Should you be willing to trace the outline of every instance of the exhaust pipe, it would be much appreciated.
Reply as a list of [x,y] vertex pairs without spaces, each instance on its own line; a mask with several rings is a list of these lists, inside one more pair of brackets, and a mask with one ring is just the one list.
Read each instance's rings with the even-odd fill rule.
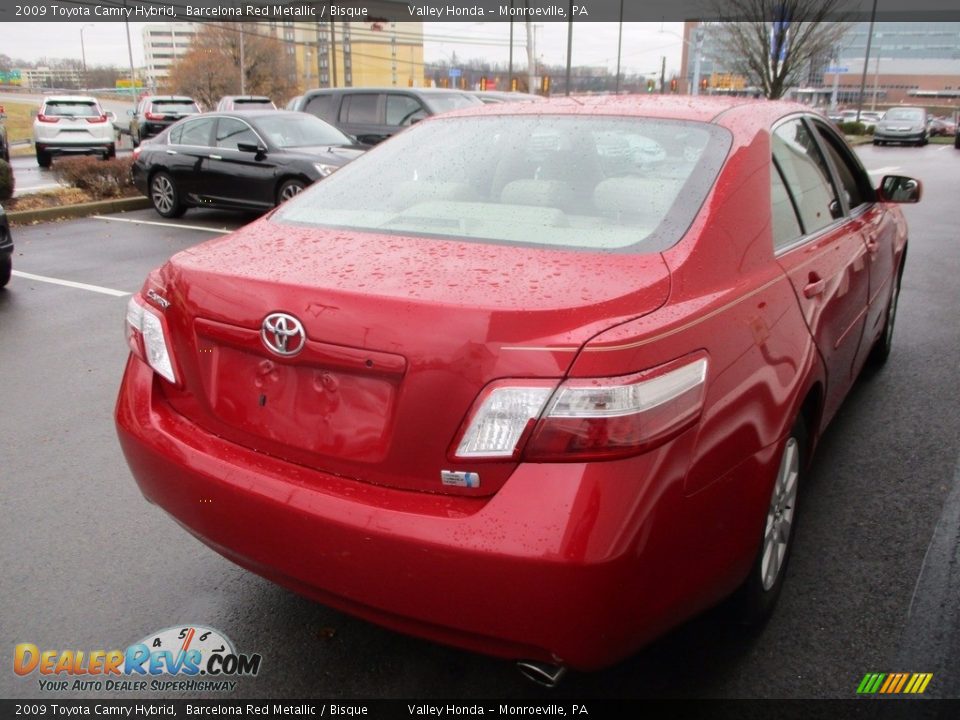
[[538,684],[550,688],[556,688],[568,670],[565,666],[533,661],[524,660],[516,663],[519,672],[527,679]]

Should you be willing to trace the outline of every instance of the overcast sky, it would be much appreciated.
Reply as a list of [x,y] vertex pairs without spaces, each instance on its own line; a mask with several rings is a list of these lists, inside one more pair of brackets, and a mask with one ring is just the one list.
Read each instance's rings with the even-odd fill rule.
[[[88,66],[109,65],[129,66],[125,22],[84,23],[76,22],[0,23],[0,52],[14,58],[35,61],[43,57],[81,59],[81,27]],[[449,59],[454,51],[460,59],[484,58],[493,61],[507,62],[509,51],[509,24],[504,22],[492,23],[446,23],[424,23],[426,61]],[[625,23],[623,27],[622,67],[625,73],[659,73],[661,56],[667,57],[667,74],[680,69],[682,23]],[[587,22],[574,25],[573,36],[573,65],[616,67],[618,23]],[[564,64],[566,56],[568,23],[562,22],[539,23],[536,30],[537,54],[547,64]],[[142,23],[130,22],[129,26],[134,65],[144,65],[142,45]],[[519,67],[526,63],[524,24],[517,22],[514,27],[514,62]]]

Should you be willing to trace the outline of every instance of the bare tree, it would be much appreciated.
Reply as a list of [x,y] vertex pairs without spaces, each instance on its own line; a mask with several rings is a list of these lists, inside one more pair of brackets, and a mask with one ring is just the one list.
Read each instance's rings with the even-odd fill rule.
[[721,55],[720,61],[728,70],[745,76],[750,84],[761,89],[765,97],[772,99],[780,98],[809,72],[811,63],[830,59],[850,27],[850,23],[842,21],[847,0],[714,0],[715,10],[721,21],[711,28]]
[[[189,50],[171,66],[165,89],[171,92],[187,94],[198,100],[207,107],[213,107],[222,96],[240,94],[241,38],[239,24],[220,25],[211,23],[203,25],[194,39]],[[246,94],[268,95],[277,100],[294,94],[295,88],[292,82],[283,43],[278,39],[265,35],[259,25],[244,29],[243,68]]]

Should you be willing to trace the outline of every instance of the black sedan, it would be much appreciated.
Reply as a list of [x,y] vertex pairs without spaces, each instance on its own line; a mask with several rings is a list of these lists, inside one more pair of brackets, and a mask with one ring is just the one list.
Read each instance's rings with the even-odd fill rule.
[[0,205],[0,288],[3,288],[10,280],[12,273],[12,257],[14,248],[6,215],[4,209]]
[[327,176],[362,153],[366,149],[354,143],[353,139],[317,117],[305,113],[268,110],[210,113],[181,120],[134,151],[133,179],[138,189],[150,198],[157,212],[164,217],[179,217],[190,207],[216,207],[247,210],[266,210],[297,194],[308,185]]

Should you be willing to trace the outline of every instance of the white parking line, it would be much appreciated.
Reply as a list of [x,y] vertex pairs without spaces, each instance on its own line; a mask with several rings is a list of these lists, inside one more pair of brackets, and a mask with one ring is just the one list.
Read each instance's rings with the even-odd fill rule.
[[889,166],[866,171],[871,175],[881,175],[889,173],[900,170],[900,166]]
[[195,230],[221,234],[225,234],[233,231],[226,229],[218,229],[199,226],[153,221],[149,221],[108,216],[95,215],[91,218],[112,222],[122,222],[155,226]]
[[122,297],[130,295],[132,293],[94,285],[33,274],[16,270],[13,270],[12,274],[20,278],[80,289],[112,296],[117,297]]

